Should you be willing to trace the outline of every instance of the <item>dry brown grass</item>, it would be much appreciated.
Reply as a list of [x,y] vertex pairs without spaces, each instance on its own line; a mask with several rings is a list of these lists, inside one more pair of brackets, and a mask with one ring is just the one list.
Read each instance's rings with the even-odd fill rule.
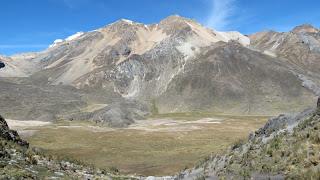
[[[157,131],[153,132],[141,130],[125,129],[120,129],[108,131],[94,131],[89,128],[49,126],[47,127],[38,127],[38,133],[28,139],[32,146],[42,147],[50,153],[59,156],[72,158],[104,168],[109,167],[116,167],[123,173],[131,174],[136,173],[142,175],[171,175],[187,167],[191,167],[201,159],[213,153],[218,153],[226,149],[232,143],[240,139],[246,138],[250,132],[260,127],[266,122],[267,118],[254,116],[250,117],[234,117],[226,116],[224,121],[220,124],[188,124],[189,127],[196,126],[202,128],[189,131]],[[183,119],[183,114],[178,117],[175,115],[177,119]],[[80,126],[86,126],[86,123],[80,123]]]

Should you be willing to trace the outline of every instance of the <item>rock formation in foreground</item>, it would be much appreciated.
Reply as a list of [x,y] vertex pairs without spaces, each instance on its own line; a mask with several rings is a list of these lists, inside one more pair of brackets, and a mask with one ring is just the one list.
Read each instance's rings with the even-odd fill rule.
[[182,179],[253,179],[320,179],[320,105],[315,109],[308,109],[296,115],[281,115],[268,121],[265,126],[250,135],[248,140],[234,144],[226,154],[209,157],[192,170],[183,172],[175,178]]

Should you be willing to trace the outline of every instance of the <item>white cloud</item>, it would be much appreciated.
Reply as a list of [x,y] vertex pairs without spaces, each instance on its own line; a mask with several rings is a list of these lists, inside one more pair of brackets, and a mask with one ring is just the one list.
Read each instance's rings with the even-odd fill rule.
[[212,5],[211,11],[206,21],[206,25],[211,28],[213,28],[219,30],[223,30],[228,27],[232,20],[231,19],[234,14],[235,16],[236,6],[236,0],[212,0],[211,3],[211,7]]

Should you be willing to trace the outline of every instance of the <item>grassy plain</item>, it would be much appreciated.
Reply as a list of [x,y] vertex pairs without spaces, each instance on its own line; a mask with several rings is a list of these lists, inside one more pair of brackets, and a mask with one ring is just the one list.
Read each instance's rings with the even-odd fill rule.
[[[75,159],[102,168],[106,168],[119,169],[121,173],[129,174],[148,175],[172,175],[185,168],[190,168],[203,158],[210,155],[222,152],[231,144],[247,137],[250,132],[255,130],[263,125],[266,121],[268,117],[254,116],[235,116],[215,115],[208,113],[179,113],[177,114],[164,114],[151,117],[147,120],[144,120],[149,124],[138,129],[131,128],[123,129],[113,129],[106,127],[98,127],[91,123],[83,122],[67,122],[63,121],[47,126],[33,128],[38,131],[34,135],[27,138],[31,145],[36,147],[40,147],[49,153],[58,157]],[[140,121],[137,126],[143,125],[144,121]],[[207,121],[198,121],[202,119],[207,119]]]

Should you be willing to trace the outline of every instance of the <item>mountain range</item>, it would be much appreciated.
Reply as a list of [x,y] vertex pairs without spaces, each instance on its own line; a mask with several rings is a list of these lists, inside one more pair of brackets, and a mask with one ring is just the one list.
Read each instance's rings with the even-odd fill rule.
[[89,120],[115,127],[122,127],[134,123],[134,119],[142,119],[151,114],[196,111],[229,114],[248,114],[273,115],[285,112],[296,112],[312,105],[316,98],[320,93],[319,85],[320,81],[320,30],[310,25],[301,25],[288,32],[265,31],[249,35],[243,35],[238,32],[222,32],[207,28],[193,20],[175,15],[166,18],[157,24],[151,24],[147,25],[123,19],[96,30],[88,32],[79,32],[65,39],[58,39],[44,51],[20,54],[9,56],[0,56],[0,62],[5,65],[0,70],[0,107],[4,116],[13,119],[20,119],[55,120],[59,119],[78,120]]

